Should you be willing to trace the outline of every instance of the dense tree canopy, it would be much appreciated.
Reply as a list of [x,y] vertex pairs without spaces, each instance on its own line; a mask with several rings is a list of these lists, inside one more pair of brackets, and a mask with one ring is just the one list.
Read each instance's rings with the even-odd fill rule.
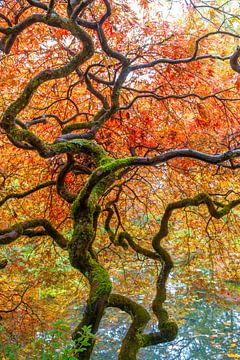
[[[140,348],[172,341],[177,337],[178,326],[165,307],[167,280],[175,262],[204,263],[214,271],[217,278],[237,279],[237,253],[239,226],[239,185],[236,179],[239,167],[239,98],[240,49],[236,46],[239,36],[239,16],[236,1],[213,1],[209,4],[203,1],[166,2],[143,0],[136,1],[94,0],[3,0],[0,5],[1,93],[0,176],[1,198],[0,242],[2,251],[0,265],[2,277],[0,314],[2,321],[12,325],[17,320],[9,315],[17,313],[21,322],[41,316],[51,319],[51,306],[41,310],[41,300],[36,293],[50,281],[58,289],[65,286],[80,305],[81,299],[73,294],[76,285],[72,278],[87,282],[89,290],[83,314],[73,333],[76,347],[75,356],[80,359],[90,359],[104,312],[109,307],[120,309],[130,315],[132,322],[123,341],[119,356],[120,360],[135,359]],[[142,279],[129,283],[127,289],[119,285],[118,271],[124,261],[144,263],[146,269],[154,269],[156,289],[151,309],[158,322],[158,332],[146,332],[145,328],[151,317],[149,305],[135,301],[133,296]],[[87,346],[83,346],[83,336],[87,328],[96,336],[89,336]],[[59,265],[54,275],[51,260],[54,256]],[[57,305],[57,309],[69,306],[67,300]],[[142,287],[154,286],[143,279]]]

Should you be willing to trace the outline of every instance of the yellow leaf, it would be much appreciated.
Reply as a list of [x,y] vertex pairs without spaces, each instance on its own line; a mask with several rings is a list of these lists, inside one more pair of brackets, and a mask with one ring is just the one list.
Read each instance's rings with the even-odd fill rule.
[[148,21],[149,22],[145,22],[145,25],[146,27],[150,27],[152,24],[152,22]]
[[215,10],[213,9],[211,9],[209,13],[210,17],[210,20],[213,20],[215,16]]
[[107,69],[109,65],[109,64],[106,57],[104,55],[103,60],[104,64]]
[[240,359],[240,355],[238,354],[230,353],[226,355],[230,358],[236,359]]

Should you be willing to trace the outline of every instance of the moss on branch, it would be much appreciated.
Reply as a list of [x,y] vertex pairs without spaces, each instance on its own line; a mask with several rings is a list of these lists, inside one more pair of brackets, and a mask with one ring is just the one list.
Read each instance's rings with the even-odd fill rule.
[[43,23],[47,25],[64,29],[69,31],[74,36],[82,42],[83,48],[81,52],[76,55],[66,64],[61,67],[54,69],[47,69],[42,71],[30,80],[21,94],[6,110],[3,115],[3,119],[0,126],[5,130],[10,140],[12,138],[17,141],[23,141],[28,143],[34,147],[42,156],[48,156],[48,148],[46,144],[42,142],[40,138],[35,135],[29,130],[17,128],[15,122],[16,117],[29,103],[34,93],[40,85],[48,81],[66,77],[92,56],[94,52],[94,47],[92,39],[85,30],[80,27],[74,22],[60,16],[52,12],[46,16],[38,14],[30,16],[19,24],[11,28],[11,34],[6,36],[15,38],[17,34],[18,34],[30,25],[36,23]]
[[116,307],[127,313],[131,316],[132,322],[123,341],[121,349],[119,355],[119,360],[136,360],[136,356],[139,350],[142,346],[144,337],[143,332],[147,324],[150,319],[150,316],[147,310],[141,305],[132,300],[125,296],[118,294],[111,294],[109,298],[108,305],[110,307]]
[[142,347],[146,347],[168,342],[172,341],[177,337],[178,333],[178,327],[176,323],[174,322],[166,322],[162,327],[160,332],[155,332],[147,334],[144,334],[142,343]]

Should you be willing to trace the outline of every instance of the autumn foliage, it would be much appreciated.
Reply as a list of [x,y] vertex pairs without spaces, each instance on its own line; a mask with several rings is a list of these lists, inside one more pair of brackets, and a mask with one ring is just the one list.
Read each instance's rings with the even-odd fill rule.
[[[1,59],[0,106],[1,111],[0,158],[0,182],[1,196],[0,241],[1,247],[0,320],[5,329],[1,336],[3,342],[14,341],[15,336],[26,345],[26,353],[33,351],[25,338],[27,333],[34,337],[37,330],[45,330],[57,319],[69,318],[72,309],[86,303],[72,335],[75,345],[75,359],[90,359],[105,310],[109,307],[118,308],[129,314],[132,321],[119,353],[119,360],[135,359],[140,348],[172,341],[177,337],[178,328],[173,316],[165,308],[167,279],[174,266],[182,268],[177,277],[191,288],[204,288],[209,293],[217,293],[221,299],[229,296],[233,302],[239,301],[237,294],[229,295],[220,280],[238,281],[238,268],[240,203],[238,175],[239,167],[239,109],[240,68],[238,61],[240,52],[236,45],[239,37],[239,18],[233,1],[220,6],[218,0],[210,4],[192,1],[174,6],[172,12],[161,1],[70,0],[66,1],[4,0],[0,6]],[[157,322],[158,331],[148,333],[144,331],[150,318],[149,305]],[[211,282],[199,272],[200,265],[211,272]],[[90,334],[85,348],[80,337],[90,328]],[[142,305],[133,299],[140,290],[144,298]],[[126,277],[132,279],[130,289],[124,281]],[[138,276],[142,267],[147,277]]]

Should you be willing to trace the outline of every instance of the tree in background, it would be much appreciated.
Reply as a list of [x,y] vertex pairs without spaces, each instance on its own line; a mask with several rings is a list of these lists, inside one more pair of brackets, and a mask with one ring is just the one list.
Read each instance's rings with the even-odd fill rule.
[[[238,61],[240,50],[235,46],[238,38],[239,22],[235,1],[223,4],[218,1],[211,5],[193,1],[184,4],[176,10],[183,11],[181,19],[167,16],[159,1],[139,1],[135,3],[104,0],[62,1],[13,0],[1,2],[1,110],[1,185],[2,190],[0,244],[4,247],[11,244],[22,244],[22,238],[29,238],[46,252],[49,238],[64,251],[68,253],[71,265],[88,280],[89,294],[82,318],[72,334],[76,345],[76,356],[80,359],[90,359],[96,338],[92,337],[82,353],[82,336],[87,326],[96,335],[106,307],[119,308],[131,316],[132,322],[122,343],[119,359],[135,359],[140,348],[171,341],[177,337],[178,328],[164,307],[166,296],[166,284],[173,265],[171,250],[177,251],[174,245],[162,244],[169,232],[170,220],[178,231],[187,210],[192,209],[189,216],[190,227],[194,228],[198,254],[204,247],[200,240],[208,233],[207,243],[212,256],[228,258],[235,249],[231,241],[238,232],[236,222],[228,222],[222,230],[222,243],[211,238],[211,230],[219,231],[219,219],[224,218],[240,204],[238,184],[234,180],[239,167],[238,92],[240,83],[235,74],[240,72]],[[158,323],[158,332],[144,333],[151,312],[128,296],[115,292],[108,270],[108,261],[114,268],[118,265],[109,258],[109,252],[152,260],[161,267],[156,278],[156,292],[151,306]],[[0,309],[2,316],[22,306],[29,310],[24,300],[27,288],[23,288],[14,307]],[[14,260],[3,257],[0,264],[7,271],[7,263]],[[237,264],[233,261],[226,266],[234,273]],[[149,224],[144,220],[152,213]],[[227,236],[230,230],[233,235],[230,241]],[[239,212],[233,214],[238,221]]]

